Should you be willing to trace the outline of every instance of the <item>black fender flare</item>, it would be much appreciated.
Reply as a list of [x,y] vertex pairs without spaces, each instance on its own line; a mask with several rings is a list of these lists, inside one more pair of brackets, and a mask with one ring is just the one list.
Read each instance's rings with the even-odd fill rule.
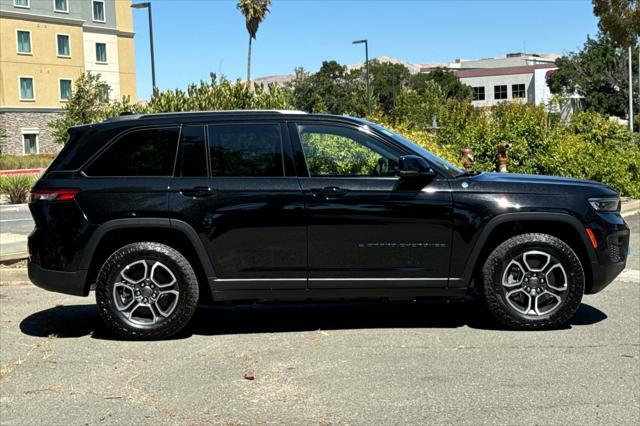
[[111,220],[100,225],[93,233],[88,242],[81,260],[79,269],[84,270],[89,270],[94,254],[102,239],[109,232],[117,229],[136,228],[161,228],[175,230],[183,234],[192,245],[200,261],[204,271],[207,277],[215,277],[214,269],[207,252],[202,242],[194,228],[186,222],[179,220],[167,218],[126,218]]
[[589,249],[591,246],[590,240],[586,232],[585,226],[580,220],[575,217],[565,213],[537,212],[524,212],[522,213],[503,213],[491,219],[485,226],[478,238],[466,262],[461,281],[464,285],[469,285],[478,262],[480,254],[493,230],[499,225],[510,222],[533,221],[545,221],[559,223],[564,223],[575,229],[581,237],[585,250],[591,262],[598,261],[594,251]]

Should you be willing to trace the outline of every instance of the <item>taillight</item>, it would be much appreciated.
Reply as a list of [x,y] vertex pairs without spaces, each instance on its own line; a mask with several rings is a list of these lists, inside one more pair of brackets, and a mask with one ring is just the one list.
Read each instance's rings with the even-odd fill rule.
[[31,191],[31,195],[30,199],[32,202],[37,201],[64,201],[73,200],[79,191],[74,189],[35,189]]

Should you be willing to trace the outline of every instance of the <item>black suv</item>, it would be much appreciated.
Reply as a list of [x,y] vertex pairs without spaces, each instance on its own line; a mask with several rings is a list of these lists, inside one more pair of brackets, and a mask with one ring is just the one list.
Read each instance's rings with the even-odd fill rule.
[[34,284],[48,290],[86,297],[94,287],[100,314],[108,326],[125,338],[162,338],[176,333],[190,321],[198,302],[243,301],[295,301],[366,298],[412,299],[426,297],[463,298],[470,290],[478,293],[498,320],[515,329],[559,328],[573,317],[584,294],[599,292],[625,268],[630,230],[620,215],[619,194],[599,183],[554,177],[495,173],[467,173],[396,134],[370,122],[354,118],[283,111],[230,111],[222,112],[127,115],[96,124],[70,128],[67,144],[32,190],[30,207],[36,226],[29,238],[29,275]]

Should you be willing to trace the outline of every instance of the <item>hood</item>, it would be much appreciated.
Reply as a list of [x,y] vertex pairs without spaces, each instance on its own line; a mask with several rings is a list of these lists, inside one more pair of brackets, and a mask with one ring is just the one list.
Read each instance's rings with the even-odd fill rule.
[[618,196],[616,192],[605,184],[593,181],[555,176],[524,174],[487,172],[472,176],[459,178],[460,182],[467,182],[469,190],[508,193],[528,193],[551,194],[564,194],[569,195],[576,192],[592,194],[594,196]]

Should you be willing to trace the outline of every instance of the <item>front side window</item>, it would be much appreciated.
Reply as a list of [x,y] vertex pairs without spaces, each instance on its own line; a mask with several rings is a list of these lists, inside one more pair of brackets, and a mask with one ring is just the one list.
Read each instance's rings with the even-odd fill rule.
[[32,54],[31,45],[31,34],[29,31],[19,30],[17,32],[17,49],[18,53],[27,54]]
[[512,85],[512,97],[515,98],[525,98],[526,94],[525,89],[525,84],[516,84]]
[[68,7],[67,0],[54,0],[54,10],[58,12],[68,12]]
[[30,0],[14,0],[14,6],[21,7],[29,8],[30,6]]
[[107,57],[106,44],[104,43],[96,43],[95,48],[96,46],[96,61],[106,63],[107,61]]
[[34,100],[35,98],[33,77],[19,77],[20,95],[20,100]]
[[92,8],[93,12],[93,20],[96,21],[101,22],[105,22],[105,16],[104,1],[98,0],[93,0],[93,4]]
[[125,134],[110,146],[93,161],[85,171],[88,176],[101,177],[128,176],[172,176],[179,133],[179,128],[161,128],[159,129],[147,129],[135,130]]
[[507,90],[507,86],[505,85],[498,85],[494,86],[494,99],[500,100],[503,99],[507,99],[508,97]]
[[315,177],[328,176],[339,177],[343,176],[360,177],[367,177],[396,176],[398,171],[398,165],[400,153],[364,132],[350,128],[330,125],[305,124],[298,126],[298,131],[310,176]]
[[480,101],[485,100],[485,87],[481,86],[483,87],[473,87],[473,98],[471,98],[475,101]]
[[70,55],[70,42],[69,35],[59,34],[55,37],[57,37],[57,52],[58,56],[67,57],[71,56]]
[[62,79],[59,81],[60,89],[60,100],[66,101],[70,99],[71,98],[72,86],[72,80],[68,79]]
[[208,130],[211,167],[212,176],[263,177],[279,177],[284,175],[283,157],[280,128],[279,124],[230,124],[228,125],[211,125]]
[[184,126],[181,132],[180,145],[176,170],[176,175],[184,177],[205,177],[208,175],[207,168],[207,158],[205,134],[205,130],[204,126]]
[[36,154],[38,153],[37,134],[23,134],[23,138],[24,154],[27,155],[32,154]]

